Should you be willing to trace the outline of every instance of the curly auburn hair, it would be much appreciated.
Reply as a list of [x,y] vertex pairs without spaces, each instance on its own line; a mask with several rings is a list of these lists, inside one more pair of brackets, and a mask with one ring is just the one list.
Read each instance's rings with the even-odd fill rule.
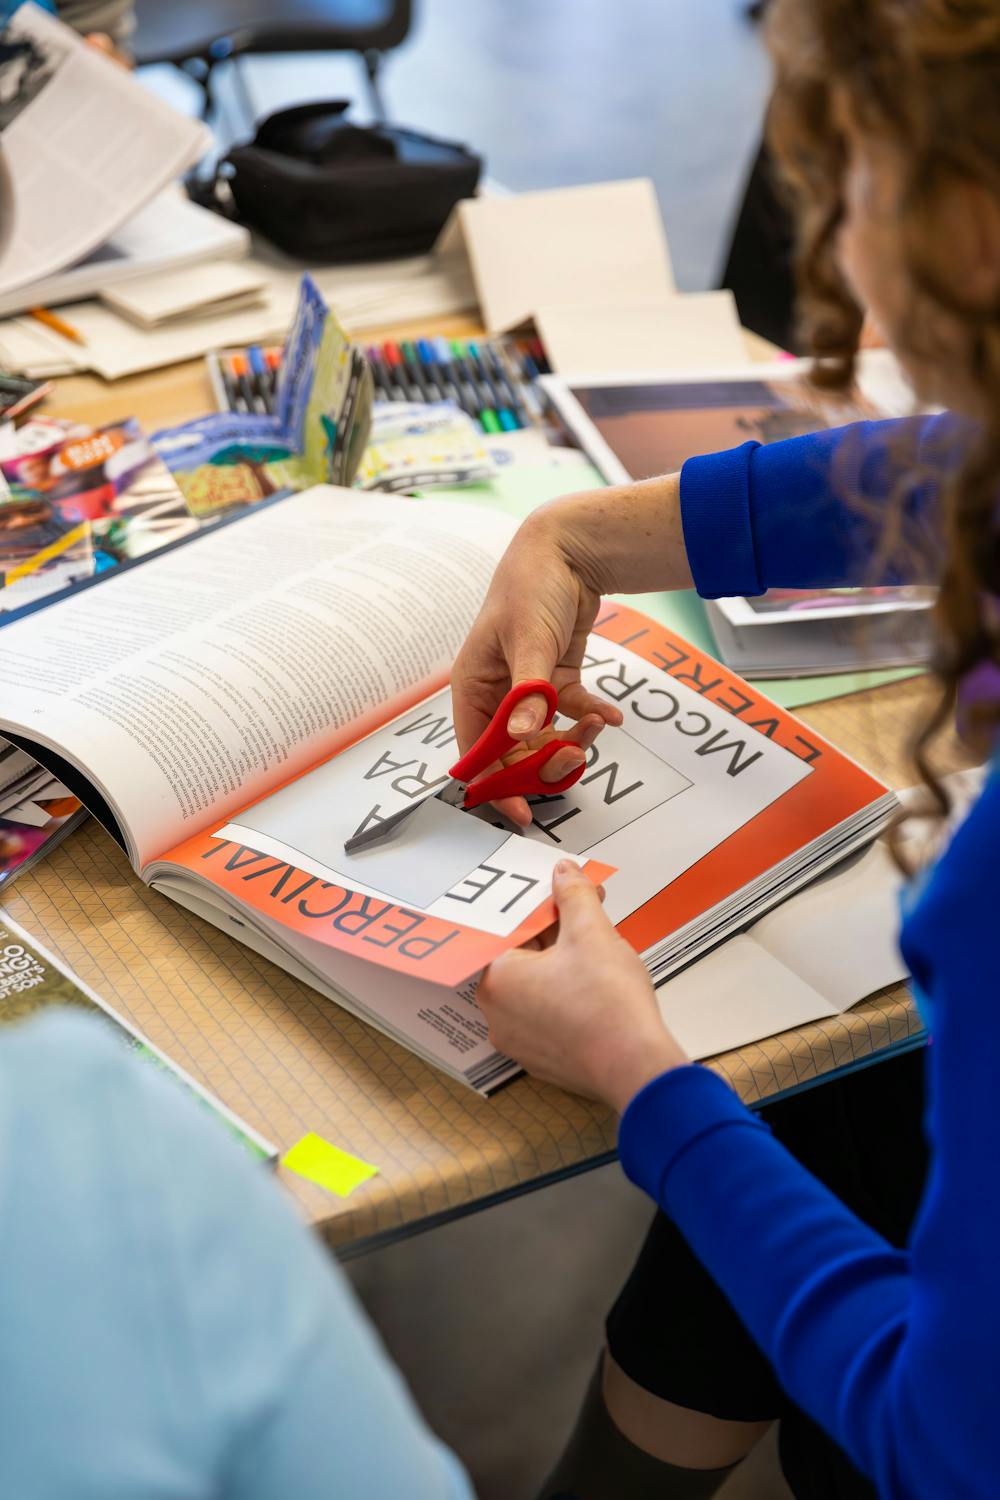
[[[961,359],[960,377],[976,392],[981,411],[976,438],[946,485],[935,670],[941,689],[936,705],[914,736],[913,758],[939,812],[947,812],[949,802],[930,764],[931,742],[954,714],[962,681],[1000,667],[1000,299],[974,301],[949,273],[947,231],[942,221],[942,189],[956,182],[972,183],[1000,201],[1000,0],[774,0],[768,31],[777,74],[769,115],[770,143],[797,206],[797,266],[804,334],[816,358],[814,379],[825,385],[843,385],[851,380],[863,315],[836,263],[836,234],[844,216],[844,181],[849,155],[840,122],[843,109],[860,132],[891,144],[902,173],[899,218],[903,263],[899,269],[912,302],[906,328],[891,330],[898,354],[925,365],[947,355],[935,347],[933,332],[943,314],[957,336],[946,352],[951,366]],[[1000,720],[1000,694],[995,690],[975,707],[966,725],[981,750],[993,743]]]

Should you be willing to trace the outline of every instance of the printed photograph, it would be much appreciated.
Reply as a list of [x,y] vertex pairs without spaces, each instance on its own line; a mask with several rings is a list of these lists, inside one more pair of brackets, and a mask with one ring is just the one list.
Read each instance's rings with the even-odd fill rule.
[[572,394],[630,476],[640,479],[677,470],[691,454],[721,451],[751,440],[768,443],[878,415],[877,411],[857,392],[841,398],[822,393],[805,380],[718,379],[714,380],[573,387]]
[[0,453],[0,471],[6,490],[0,497],[0,619],[42,598],[52,597],[194,533],[199,524],[169,471],[134,418],[99,428],[39,417],[11,433]]

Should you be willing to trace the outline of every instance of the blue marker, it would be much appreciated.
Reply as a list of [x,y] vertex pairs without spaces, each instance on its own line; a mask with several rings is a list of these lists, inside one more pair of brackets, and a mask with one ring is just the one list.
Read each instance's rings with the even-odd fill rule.
[[439,336],[432,340],[432,345],[445,379],[449,382],[454,394],[451,398],[473,418],[478,420],[481,406],[477,392],[473,384],[464,380],[458,361],[454,359],[451,346],[445,338]]
[[442,400],[454,400],[446,388],[446,383],[440,370],[432,347],[427,338],[421,338],[411,342],[414,358],[419,364],[426,384],[430,392],[430,399],[435,401]]
[[446,363],[440,358],[433,339],[423,338],[418,340],[416,345],[420,358],[428,370],[430,378],[440,391],[443,399],[462,409],[463,405],[461,394],[451,377]]
[[274,375],[261,348],[255,345],[246,350],[253,385],[267,412],[273,415],[274,407]]

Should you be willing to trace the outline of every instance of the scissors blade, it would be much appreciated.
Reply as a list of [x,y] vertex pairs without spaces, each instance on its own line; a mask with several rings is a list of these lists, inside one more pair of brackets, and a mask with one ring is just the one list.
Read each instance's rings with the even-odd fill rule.
[[344,852],[350,855],[386,838],[410,817],[412,813],[428,799],[423,797],[420,802],[403,808],[386,818],[373,822],[344,842]]
[[464,788],[452,778],[442,787],[429,791],[423,796],[385,818],[377,819],[356,832],[352,837],[345,841],[344,852],[350,855],[387,838],[401,826],[414,813],[434,796],[454,805],[461,805]]

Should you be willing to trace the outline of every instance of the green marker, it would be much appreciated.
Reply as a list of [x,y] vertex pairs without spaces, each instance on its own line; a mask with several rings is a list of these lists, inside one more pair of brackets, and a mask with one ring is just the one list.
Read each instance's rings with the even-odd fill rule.
[[466,346],[462,341],[453,340],[451,346],[455,367],[475,395],[478,419],[484,431],[493,434],[503,431],[501,420],[493,406],[493,394],[479,377],[475,364],[470,357]]

